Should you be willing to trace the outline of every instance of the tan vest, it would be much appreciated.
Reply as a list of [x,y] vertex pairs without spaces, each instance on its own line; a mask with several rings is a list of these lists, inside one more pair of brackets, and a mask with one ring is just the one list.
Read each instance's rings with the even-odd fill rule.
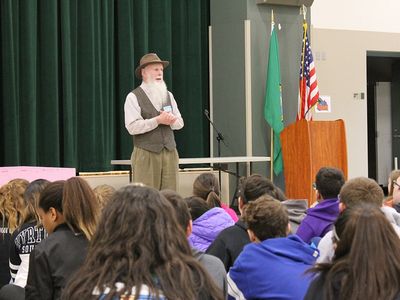
[[[135,147],[138,147],[146,150],[152,152],[160,153],[165,146],[168,150],[172,150],[176,148],[176,145],[173,132],[169,125],[158,124],[160,125],[151,131],[142,134],[138,134],[133,136],[133,142]],[[138,104],[141,110],[141,116],[145,119],[150,119],[155,117],[159,115],[159,111],[157,111],[146,94],[140,86],[132,91],[137,98]],[[171,100],[168,92],[168,98],[166,104],[167,105],[171,106]]]

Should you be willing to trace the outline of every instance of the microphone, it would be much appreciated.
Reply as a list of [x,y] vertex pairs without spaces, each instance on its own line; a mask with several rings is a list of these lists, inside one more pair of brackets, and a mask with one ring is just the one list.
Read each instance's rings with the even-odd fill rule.
[[204,115],[205,114],[208,119],[209,117],[209,112],[206,108],[204,111]]

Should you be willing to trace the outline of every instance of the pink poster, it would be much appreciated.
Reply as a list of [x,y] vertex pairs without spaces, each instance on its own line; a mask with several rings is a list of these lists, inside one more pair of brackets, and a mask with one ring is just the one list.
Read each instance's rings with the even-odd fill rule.
[[37,179],[46,179],[50,181],[63,180],[76,176],[76,172],[75,168],[67,168],[45,167],[17,166],[19,167],[0,167],[0,186],[8,182],[13,179],[18,178],[26,179],[30,182]]

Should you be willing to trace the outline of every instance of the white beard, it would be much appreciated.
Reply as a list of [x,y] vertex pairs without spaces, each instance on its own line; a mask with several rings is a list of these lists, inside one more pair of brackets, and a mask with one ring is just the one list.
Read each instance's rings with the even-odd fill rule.
[[146,82],[146,87],[151,95],[152,98],[156,99],[161,102],[161,101],[165,101],[167,98],[168,93],[166,83],[163,81],[152,81],[147,83]]

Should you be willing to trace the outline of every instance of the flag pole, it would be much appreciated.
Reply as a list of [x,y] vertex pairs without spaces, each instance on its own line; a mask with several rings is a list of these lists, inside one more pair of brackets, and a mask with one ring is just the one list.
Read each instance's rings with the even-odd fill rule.
[[[274,134],[273,129],[271,126],[270,133],[270,151],[271,155],[270,156],[271,162],[270,167],[271,165],[270,172],[270,178],[273,183],[274,171],[274,151],[273,147],[274,143]],[[274,24],[274,16],[273,9],[271,9],[271,32],[272,32]]]
[[[301,72],[302,72],[301,76],[305,75],[304,74],[304,69],[305,67],[304,62],[305,58],[306,38],[307,29],[306,12],[307,11],[305,5],[302,5],[301,9],[301,13],[303,16],[303,35],[302,48],[301,67]],[[301,112],[301,102],[302,104],[305,100],[306,99],[302,99],[304,90],[304,88],[302,84],[300,87],[300,114]],[[305,114],[300,118],[305,118],[306,114]],[[305,106],[304,109],[305,111]]]
[[274,141],[274,135],[272,127],[270,131],[271,139],[270,137],[271,142],[270,146],[271,150],[270,151],[271,155],[270,159],[271,163],[270,174],[271,181],[273,182],[274,173],[273,168],[274,170],[274,151],[273,147]]

